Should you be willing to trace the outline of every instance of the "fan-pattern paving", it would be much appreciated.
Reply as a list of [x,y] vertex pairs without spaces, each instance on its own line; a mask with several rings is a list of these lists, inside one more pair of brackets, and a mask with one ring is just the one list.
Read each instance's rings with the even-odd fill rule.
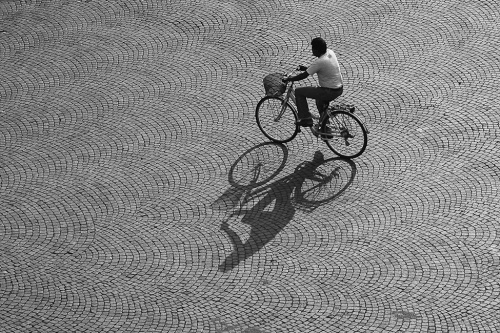
[[[0,2],[0,222],[0,331],[25,332],[499,332],[500,300],[499,152],[499,4],[492,0],[431,0],[249,1],[195,1],[9,0]],[[264,93],[262,78],[269,73],[286,72],[312,60],[309,41],[322,35],[338,54],[345,80],[343,101],[354,104],[370,130],[368,149],[354,161],[340,160],[306,130],[286,145],[268,144],[254,122],[254,108]]]

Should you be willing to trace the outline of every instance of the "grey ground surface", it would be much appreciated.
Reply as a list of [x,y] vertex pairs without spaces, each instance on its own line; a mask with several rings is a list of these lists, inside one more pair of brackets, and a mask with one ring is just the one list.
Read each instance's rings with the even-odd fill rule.
[[[19,1],[0,0],[0,332],[500,332],[500,251],[499,162],[500,4],[495,0],[391,0],[151,1],[105,0]],[[254,108],[264,93],[262,78],[271,72],[284,72],[312,60],[308,42],[320,34],[337,53],[346,82],[343,101],[355,104],[370,130],[368,149],[352,162],[339,159],[307,131],[285,146],[269,144],[255,124]],[[302,84],[316,84],[315,78]]]

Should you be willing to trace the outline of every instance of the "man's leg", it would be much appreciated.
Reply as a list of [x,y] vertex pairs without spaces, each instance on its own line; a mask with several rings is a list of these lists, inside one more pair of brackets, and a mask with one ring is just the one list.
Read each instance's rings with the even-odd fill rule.
[[329,105],[330,101],[331,100],[324,100],[316,99],[316,104],[319,114],[322,115],[327,109]]
[[[316,105],[321,116],[323,116],[327,109],[331,100],[332,101],[338,97],[341,96],[343,92],[343,88],[333,89],[327,88],[323,88],[324,92],[323,99],[319,100],[321,99],[316,100]],[[324,129],[324,133],[320,136],[323,138],[329,139],[333,137],[331,134],[331,130],[328,126]],[[330,124],[329,119],[326,120],[327,124]],[[318,127],[318,131],[319,133],[319,129]]]
[[334,100],[338,97],[342,95],[343,91],[343,88],[334,89],[326,88],[321,88],[322,90],[322,97],[317,99],[316,101],[316,105],[321,115],[328,107],[330,102]]
[[318,87],[300,87],[295,90],[295,95],[297,108],[299,119],[299,124],[302,126],[312,126],[313,123],[311,114],[308,107],[307,98],[317,99],[322,97],[322,88]]

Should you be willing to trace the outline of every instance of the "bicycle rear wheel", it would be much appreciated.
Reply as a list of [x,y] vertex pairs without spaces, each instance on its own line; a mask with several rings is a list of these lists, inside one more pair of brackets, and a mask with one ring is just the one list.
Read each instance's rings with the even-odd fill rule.
[[366,148],[367,144],[367,132],[364,126],[358,118],[352,114],[344,111],[333,111],[322,122],[321,127],[321,132],[332,134],[324,139],[328,147],[336,154],[341,157],[348,158],[354,158],[360,156]]
[[257,125],[265,136],[274,142],[283,143],[290,141],[297,135],[299,128],[297,124],[297,116],[289,103],[284,104],[284,100],[280,97],[271,96],[267,96],[262,98],[257,105],[255,114]]

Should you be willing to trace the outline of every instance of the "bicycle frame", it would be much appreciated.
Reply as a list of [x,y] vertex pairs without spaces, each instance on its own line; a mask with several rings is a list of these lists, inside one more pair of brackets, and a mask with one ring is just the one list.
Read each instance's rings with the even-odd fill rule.
[[293,85],[294,87],[294,82],[290,82],[289,86],[288,86],[286,94],[283,100],[282,101],[281,109],[277,116],[275,117],[274,121],[276,122],[280,120],[286,109],[286,106],[289,100],[291,99],[294,105],[290,105],[294,113],[297,114],[297,110],[295,108],[295,97],[293,93],[294,92]]
[[[285,102],[287,102],[291,99],[294,105],[296,105],[295,97],[294,92],[293,85],[294,87],[294,82],[292,81],[289,86],[287,90],[287,92],[285,98]],[[294,111],[296,111],[295,109]]]

